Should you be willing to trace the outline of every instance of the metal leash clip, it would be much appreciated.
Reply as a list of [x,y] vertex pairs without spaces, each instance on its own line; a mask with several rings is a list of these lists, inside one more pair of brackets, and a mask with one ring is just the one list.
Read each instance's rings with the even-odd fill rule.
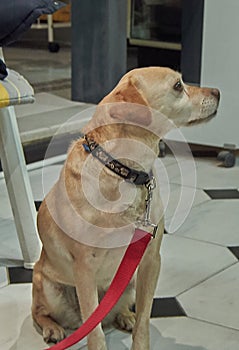
[[157,224],[152,223],[150,215],[151,211],[151,204],[153,195],[153,191],[156,187],[156,182],[154,177],[152,176],[149,182],[145,185],[147,189],[148,192],[147,195],[145,202],[146,202],[146,207],[143,219],[138,219],[137,222],[138,225],[141,225],[145,227],[151,227],[153,228],[152,237],[155,238],[158,226]]

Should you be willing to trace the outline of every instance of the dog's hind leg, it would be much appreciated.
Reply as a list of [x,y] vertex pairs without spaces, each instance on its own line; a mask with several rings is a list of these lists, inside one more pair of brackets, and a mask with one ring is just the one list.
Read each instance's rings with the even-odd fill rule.
[[80,326],[81,321],[79,305],[74,287],[68,286],[51,281],[48,277],[43,274],[40,269],[38,269],[37,263],[34,268],[33,281],[33,292],[32,315],[36,328],[41,330],[45,343],[57,343],[66,337],[65,328],[75,329]]

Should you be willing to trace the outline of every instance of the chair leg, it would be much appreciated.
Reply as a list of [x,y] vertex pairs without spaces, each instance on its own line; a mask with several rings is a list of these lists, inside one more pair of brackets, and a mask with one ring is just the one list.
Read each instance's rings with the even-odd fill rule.
[[36,210],[34,205],[34,201],[28,175],[17,123],[14,107],[10,106],[5,108],[0,109],[0,155],[6,183],[14,218],[19,241],[24,261],[24,268],[33,268],[34,264],[39,259],[41,244],[37,233],[36,224]]

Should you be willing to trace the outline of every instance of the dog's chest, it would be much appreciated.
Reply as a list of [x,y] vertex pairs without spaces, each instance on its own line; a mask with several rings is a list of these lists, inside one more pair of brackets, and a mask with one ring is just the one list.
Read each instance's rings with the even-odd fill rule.
[[98,256],[97,251],[92,254],[96,254],[95,255],[93,262],[98,268],[96,270],[95,276],[98,289],[106,290],[110,284],[112,280],[123,257],[123,256],[126,249],[124,246],[124,248],[120,248],[108,249],[103,256]]

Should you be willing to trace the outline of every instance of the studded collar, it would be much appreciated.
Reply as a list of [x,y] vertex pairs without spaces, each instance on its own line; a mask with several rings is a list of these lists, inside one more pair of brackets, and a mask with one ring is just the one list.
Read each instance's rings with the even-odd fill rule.
[[130,182],[136,185],[147,185],[151,181],[152,177],[152,172],[149,174],[143,171],[139,171],[134,169],[129,168],[114,158],[108,153],[98,144],[92,139],[89,139],[85,134],[83,146],[86,152],[90,153],[109,169],[116,174],[121,177],[126,181]]

